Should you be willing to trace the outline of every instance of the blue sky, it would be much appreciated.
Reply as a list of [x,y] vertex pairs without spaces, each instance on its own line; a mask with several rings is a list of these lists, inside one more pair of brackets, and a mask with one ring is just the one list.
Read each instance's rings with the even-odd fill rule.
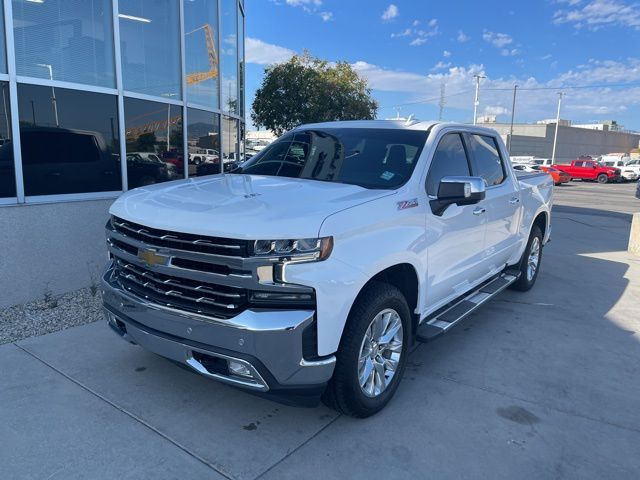
[[564,87],[563,116],[577,124],[614,118],[630,129],[640,130],[640,3],[622,0],[537,0],[530,2],[475,1],[373,0],[247,0],[246,40],[247,52],[247,112],[260,83],[266,65],[283,61],[306,48],[315,56],[332,61],[342,60],[350,63],[367,79],[380,106],[378,117],[395,117],[398,105],[402,116],[413,114],[421,119],[438,118],[441,85],[445,84],[446,102],[443,119],[456,121],[471,121],[473,113],[474,74],[483,74],[478,114],[497,114],[499,120],[510,120],[513,84],[519,84],[516,122],[530,122],[556,116],[558,88]]

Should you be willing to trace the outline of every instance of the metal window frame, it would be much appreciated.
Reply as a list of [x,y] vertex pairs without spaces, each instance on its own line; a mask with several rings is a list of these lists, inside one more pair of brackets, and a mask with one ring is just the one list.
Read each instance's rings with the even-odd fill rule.
[[[186,79],[186,56],[184,14],[184,0],[179,0],[180,57],[181,79],[181,100],[129,91],[124,89],[123,80],[119,12],[119,0],[111,0],[112,32],[112,42],[115,77],[115,88],[43,78],[17,75],[15,49],[13,8],[11,0],[5,0],[3,4],[7,73],[0,73],[0,81],[8,82],[9,88],[10,123],[14,162],[15,196],[0,198],[0,206],[6,206],[114,199],[128,190],[128,180],[126,160],[126,130],[124,105],[125,97],[179,106],[182,111],[184,178],[189,178],[187,117],[189,108],[205,111],[218,115],[221,156],[225,139],[223,124],[223,117],[228,117],[237,121],[237,140],[236,151],[240,153],[240,136],[241,122],[246,127],[245,115],[246,111],[238,105],[238,113],[225,112],[222,106],[222,74],[218,78],[218,108],[191,102],[188,98]],[[17,89],[19,84],[46,86],[95,93],[114,95],[117,100],[119,145],[121,161],[121,174],[122,190],[106,192],[94,192],[31,196],[25,195],[20,138],[20,131]],[[239,22],[238,15],[242,14],[243,27],[246,31],[246,11],[241,1],[236,0],[235,23],[237,42],[236,48],[238,53],[236,67],[238,83],[238,101],[241,81],[244,85],[244,78],[240,78],[240,43],[245,41],[244,36],[240,38],[238,26]],[[222,44],[222,0],[217,0],[217,31],[218,49]],[[221,74],[221,61],[219,57],[218,68]],[[223,162],[220,161],[220,171],[223,172]]]

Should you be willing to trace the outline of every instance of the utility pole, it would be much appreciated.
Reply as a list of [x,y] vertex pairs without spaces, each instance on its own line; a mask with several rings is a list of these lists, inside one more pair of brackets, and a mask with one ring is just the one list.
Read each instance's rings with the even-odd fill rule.
[[473,125],[477,125],[477,110],[479,103],[479,96],[480,80],[486,78],[486,76],[482,76],[482,75],[477,74],[473,76],[476,80],[475,98],[474,105]]
[[558,101],[558,105],[556,121],[554,140],[553,144],[552,157],[552,164],[554,164],[555,160],[557,141],[559,125],[561,108],[561,105],[564,94],[563,92],[559,92],[558,95],[559,96]]
[[443,81],[443,83],[441,83],[440,93],[439,110],[439,120],[442,120],[443,116],[444,108],[446,104],[446,95],[445,97],[446,89],[446,85]]
[[516,84],[514,87],[513,95],[512,112],[511,117],[510,132],[508,140],[508,145],[507,147],[509,155],[511,155],[511,150],[513,131],[514,121],[516,102],[516,98],[518,85]]

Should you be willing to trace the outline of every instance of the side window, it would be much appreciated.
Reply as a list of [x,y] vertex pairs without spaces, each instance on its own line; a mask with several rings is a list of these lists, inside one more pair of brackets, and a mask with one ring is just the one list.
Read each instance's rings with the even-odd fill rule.
[[496,139],[490,136],[472,134],[468,136],[469,140],[469,148],[474,167],[474,176],[482,177],[488,187],[501,184],[506,178],[505,170]]
[[446,134],[440,141],[437,147],[432,160],[427,178],[426,185],[427,195],[436,196],[440,181],[443,177],[450,176],[469,176],[470,172],[467,157],[460,134]]
[[575,167],[583,167],[585,162],[581,161],[576,161],[574,164]]

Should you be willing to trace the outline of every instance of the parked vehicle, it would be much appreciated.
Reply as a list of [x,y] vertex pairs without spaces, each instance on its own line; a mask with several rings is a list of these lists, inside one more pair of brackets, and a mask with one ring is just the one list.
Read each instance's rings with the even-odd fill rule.
[[189,164],[199,165],[206,162],[213,163],[219,162],[219,151],[212,149],[195,149],[194,151],[190,151],[189,156]]
[[640,178],[640,160],[636,159],[632,159],[625,164],[623,169],[622,170],[627,172],[632,171],[639,176],[637,177]]
[[561,171],[554,167],[550,166],[539,166],[539,170],[549,174],[553,177],[554,185],[558,186],[564,183],[570,182],[572,178],[568,173]]
[[621,173],[621,179],[628,181],[636,181],[639,177],[639,172],[630,167],[627,167],[625,163],[621,160],[606,160],[600,162],[603,166],[612,167],[616,167],[620,169]]
[[612,162],[621,162],[625,164],[632,160],[631,159],[630,154],[626,153],[611,153],[609,154],[603,155],[599,158],[601,163]]
[[160,182],[166,181],[172,179],[175,167],[170,164],[166,164],[153,152],[131,152],[126,155],[129,187],[134,188]]
[[542,172],[550,174],[554,181],[554,185],[558,186],[564,183],[568,183],[571,179],[570,175],[557,169],[553,167],[537,165],[537,164],[530,165],[526,164],[521,164],[517,165],[513,165],[513,169],[517,171],[528,172]]
[[358,121],[305,125],[285,134],[233,173],[146,187],[123,194],[110,208],[111,218],[106,227],[110,260],[101,285],[108,324],[122,338],[186,366],[207,377],[256,392],[300,404],[316,404],[321,394],[325,403],[350,416],[367,417],[387,405],[400,383],[413,341],[428,341],[446,332],[507,286],[525,292],[534,286],[540,270],[543,247],[550,237],[553,184],[550,175],[535,173],[515,175],[500,136],[492,129],[449,123],[385,121]]
[[593,160],[583,160],[579,159],[571,162],[571,165],[553,165],[553,167],[570,175],[572,179],[580,179],[584,181],[596,181],[599,183],[605,183],[619,181],[621,172],[619,168],[604,166]]
[[549,167],[553,165],[553,163],[551,159],[547,158],[534,158],[531,163],[535,164],[536,165]]

